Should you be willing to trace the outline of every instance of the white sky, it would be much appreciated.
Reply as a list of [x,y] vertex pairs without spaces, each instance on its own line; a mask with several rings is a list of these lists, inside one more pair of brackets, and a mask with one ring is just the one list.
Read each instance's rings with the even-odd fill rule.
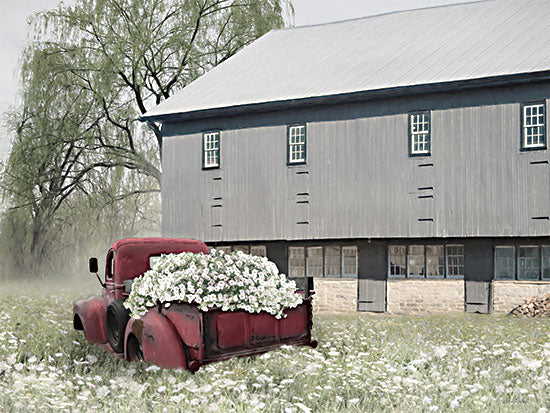
[[[58,4],[59,0],[0,0],[0,112],[4,112],[9,107],[14,104],[18,86],[16,75],[19,55],[28,38],[28,27],[27,20],[34,12],[54,7]],[[295,22],[296,26],[322,23],[353,18],[399,10],[410,9],[465,2],[474,0],[293,0],[295,11]],[[0,126],[0,161],[4,158],[7,151],[8,144],[4,129]]]

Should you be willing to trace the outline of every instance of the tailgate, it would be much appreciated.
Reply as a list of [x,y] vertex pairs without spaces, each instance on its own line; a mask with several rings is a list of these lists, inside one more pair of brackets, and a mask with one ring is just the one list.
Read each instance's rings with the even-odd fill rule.
[[215,310],[204,313],[204,332],[207,357],[217,355],[233,353],[242,353],[246,354],[247,350],[254,354],[258,350],[271,348],[281,344],[298,342],[305,340],[309,342],[309,302],[305,302],[293,309],[286,310],[287,318],[277,320],[274,316],[264,312],[256,314],[251,314],[244,311],[226,312]]

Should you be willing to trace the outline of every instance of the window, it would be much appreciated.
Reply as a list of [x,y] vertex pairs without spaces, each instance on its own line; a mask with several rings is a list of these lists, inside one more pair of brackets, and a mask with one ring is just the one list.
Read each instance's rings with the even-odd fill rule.
[[236,245],[238,246],[233,246],[232,250],[235,252],[241,251],[246,254],[249,254],[250,250],[249,246],[247,245]]
[[447,261],[447,276],[450,278],[462,278],[464,275],[464,254],[462,245],[449,245],[446,247]]
[[423,155],[430,155],[431,151],[430,126],[430,112],[418,113],[410,114],[409,122],[410,126],[410,154],[414,156]]
[[495,247],[495,257],[494,274],[496,279],[515,279],[515,248],[508,246],[504,246],[500,247]]
[[357,262],[357,246],[328,246],[324,247],[318,246],[310,247],[289,247],[288,251],[289,263],[289,277],[299,277],[303,276],[331,278],[356,278],[358,265]]
[[397,277],[405,277],[407,272],[406,253],[406,246],[389,246],[389,275]]
[[308,247],[307,250],[306,266],[307,268],[307,276],[318,277],[323,277],[323,247]]
[[220,164],[220,132],[211,132],[203,134],[203,168],[219,168]]
[[426,260],[427,272],[426,270],[427,277],[430,277],[434,278],[443,277],[445,273],[445,265],[444,250],[443,246],[426,246]]
[[305,247],[289,247],[289,277],[305,277]]
[[106,278],[111,279],[114,277],[115,266],[114,263],[115,252],[111,250],[108,254],[107,261],[106,270],[107,268],[106,274]]
[[288,137],[287,158],[288,164],[302,164],[306,163],[306,125],[300,125],[298,126],[290,126],[288,129]]
[[342,264],[340,247],[332,246],[325,248],[325,277],[340,277],[342,273],[342,269],[341,266]]
[[546,149],[546,137],[545,114],[545,102],[530,104],[523,105],[522,118],[523,118],[522,133],[522,149],[530,150],[535,149]]
[[213,248],[224,251],[227,254],[232,252],[241,251],[244,253],[249,254],[255,256],[260,256],[265,257],[267,256],[266,251],[266,246],[262,245],[251,245],[253,246],[245,245],[228,245],[226,246],[218,246]]
[[546,245],[531,245],[527,246],[495,246],[494,278],[502,280],[525,280],[527,281],[550,280],[550,246]]
[[545,280],[550,280],[550,246],[543,246],[542,249],[542,279]]
[[408,249],[407,261],[408,263],[408,277],[423,277],[425,274],[425,263],[424,246],[411,245]]
[[462,245],[422,245],[396,246],[390,245],[388,248],[388,278],[464,278],[464,253]]
[[527,246],[525,247],[519,247],[518,254],[518,280],[539,280],[540,272],[540,251],[538,246]]
[[357,277],[357,247],[353,246],[351,247],[342,247],[342,261],[343,259],[342,268],[342,277]]
[[256,256],[266,257],[266,247],[264,246],[259,245],[255,246],[251,246],[250,249],[250,254]]

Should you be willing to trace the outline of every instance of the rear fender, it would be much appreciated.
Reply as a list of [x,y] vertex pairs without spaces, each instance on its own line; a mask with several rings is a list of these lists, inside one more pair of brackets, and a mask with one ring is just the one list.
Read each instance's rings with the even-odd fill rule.
[[140,343],[143,351],[144,361],[150,363],[169,369],[187,369],[187,358],[181,341],[175,329],[166,317],[161,314],[155,309],[150,309],[146,314],[138,319],[131,318],[127,325],[125,335],[125,358],[129,360],[128,347],[128,338],[132,333]]
[[107,342],[107,339],[105,331],[105,323],[106,303],[103,297],[92,297],[88,299],[78,301],[74,304],[73,311],[73,318],[75,327],[82,327],[85,337],[89,342],[102,344]]
[[190,359],[187,361],[196,360],[202,365],[202,348],[203,344],[202,335],[203,328],[202,319],[200,312],[196,306],[187,304],[172,303],[168,308],[165,304],[161,310],[175,328],[180,338],[186,346],[187,352],[186,354]]

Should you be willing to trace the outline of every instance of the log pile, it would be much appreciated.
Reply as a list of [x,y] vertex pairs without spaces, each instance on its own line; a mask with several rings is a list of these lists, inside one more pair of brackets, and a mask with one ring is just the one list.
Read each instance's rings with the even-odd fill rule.
[[513,309],[510,314],[515,316],[532,317],[546,317],[550,316],[550,292],[541,297],[533,297],[526,299],[520,304]]

